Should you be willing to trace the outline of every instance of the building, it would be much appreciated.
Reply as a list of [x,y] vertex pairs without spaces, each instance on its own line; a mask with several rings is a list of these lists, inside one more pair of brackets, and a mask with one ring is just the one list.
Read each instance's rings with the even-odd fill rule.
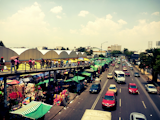
[[100,48],[94,47],[91,48],[91,49],[93,52],[93,56],[99,56],[101,54],[105,56],[106,56],[107,52],[106,50]]
[[60,50],[64,47],[60,46],[56,46],[57,51],[58,50]]
[[111,49],[111,51],[116,51],[114,50],[121,51],[121,45],[114,44],[116,45],[110,45],[112,46],[108,49]]
[[0,46],[6,47],[5,46],[1,40],[0,42]]

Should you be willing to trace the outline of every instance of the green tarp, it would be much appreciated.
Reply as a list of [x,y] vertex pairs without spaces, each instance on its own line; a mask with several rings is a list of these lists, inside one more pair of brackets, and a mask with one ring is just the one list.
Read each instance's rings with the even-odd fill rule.
[[63,81],[65,82],[69,82],[74,81],[78,83],[81,81],[79,80],[84,80],[85,78],[86,77],[78,76],[74,76],[73,78]]
[[80,74],[91,77],[91,73],[85,72],[83,72]]
[[41,102],[33,101],[31,102],[27,105],[15,111],[9,112],[13,114],[18,114],[28,118],[35,119],[41,118],[43,116],[50,110],[52,106]]
[[[49,83],[49,79],[46,79],[48,80],[44,80],[42,83],[42,81],[37,84],[36,85],[36,86],[39,85],[46,83]],[[50,81],[53,81],[55,79],[50,79]]]

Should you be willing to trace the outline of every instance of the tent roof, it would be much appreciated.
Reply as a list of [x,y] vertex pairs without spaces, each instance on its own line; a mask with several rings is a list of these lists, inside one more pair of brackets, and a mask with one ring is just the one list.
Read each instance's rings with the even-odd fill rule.
[[83,72],[80,74],[87,76],[89,76],[90,78],[91,74],[92,73],[84,72]]
[[33,119],[37,119],[43,116],[49,111],[52,106],[41,102],[33,101],[31,102],[27,105],[15,111],[9,112],[13,114],[18,114],[23,116],[26,117]]
[[74,81],[78,83],[80,82],[78,81],[85,79],[85,77],[79,76],[74,76],[73,78],[63,81],[65,82],[69,82]]
[[17,53],[19,55],[26,51],[30,49],[31,48],[8,48],[10,49]]
[[52,50],[38,50],[44,55],[48,52]]

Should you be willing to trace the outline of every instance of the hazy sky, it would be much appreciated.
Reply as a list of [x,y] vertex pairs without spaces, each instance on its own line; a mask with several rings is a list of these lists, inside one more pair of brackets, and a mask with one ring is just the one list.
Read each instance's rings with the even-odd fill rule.
[[100,47],[102,42],[108,41],[108,43],[103,44],[103,49],[107,49],[107,47],[114,44],[118,44],[122,46],[122,51],[124,47],[130,50],[140,50],[148,48],[148,41],[152,41],[152,47],[155,47],[156,41],[160,41],[160,0],[36,0],[38,1],[30,0],[0,0],[0,38],[7,47],[31,47],[46,46],[50,48],[54,48],[57,46],[69,47],[69,48],[90,46],[95,47]]

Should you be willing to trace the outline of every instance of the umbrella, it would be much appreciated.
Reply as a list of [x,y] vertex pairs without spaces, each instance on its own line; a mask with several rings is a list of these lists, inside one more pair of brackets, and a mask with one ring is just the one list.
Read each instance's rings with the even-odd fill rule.
[[13,59],[20,58],[17,56],[12,56],[10,59],[12,60]]
[[16,80],[12,80],[12,81],[8,83],[6,83],[11,85],[15,84],[19,84],[20,82]]

